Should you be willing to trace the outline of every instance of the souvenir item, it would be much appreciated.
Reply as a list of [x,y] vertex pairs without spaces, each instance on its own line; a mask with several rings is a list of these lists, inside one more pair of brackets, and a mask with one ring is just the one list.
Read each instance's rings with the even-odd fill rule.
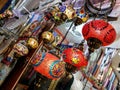
[[76,13],[72,6],[68,6],[64,12],[67,16],[69,20],[70,20],[76,17]]
[[34,49],[36,49],[38,46],[38,41],[34,38],[29,38],[27,42],[28,46],[29,46]]
[[116,32],[114,28],[109,23],[104,21],[105,20],[94,20],[92,21],[91,21],[87,23],[83,26],[82,31],[83,36],[85,39],[86,41],[87,39],[88,46],[96,49],[100,47],[101,46],[106,46],[111,44],[112,43],[113,43],[116,38]]
[[[86,1],[85,6],[86,6],[86,8],[89,12],[93,14],[98,14],[98,15],[106,15],[106,14],[109,14],[112,10],[116,2],[116,0],[96,0],[96,1],[93,0],[88,0]],[[96,1],[98,1],[96,2]]]
[[52,44],[55,48],[61,41],[62,39],[62,36],[59,36],[61,35],[56,32],[53,32],[54,38],[54,40]]
[[42,38],[44,42],[49,43],[53,42],[54,41],[54,37],[52,33],[50,31],[46,31],[42,33]]
[[56,26],[60,25],[63,21],[62,22],[61,16],[61,12],[57,12],[56,14],[55,12],[54,18]]
[[68,48],[64,50],[62,54],[63,54],[63,60],[68,63],[80,69],[80,68],[85,67],[86,67],[88,62],[85,57],[84,58],[83,52],[78,49],[74,48]]
[[27,47],[21,43],[16,43],[18,44],[15,44],[13,48],[14,52],[16,52],[18,55],[23,56],[27,55],[29,51]]
[[7,10],[10,5],[12,1],[13,0],[6,0],[2,1],[2,0],[0,2],[0,14],[5,12],[6,8]]
[[60,12],[64,12],[66,10],[66,6],[64,5],[60,5],[59,8]]
[[49,53],[41,53],[40,57],[36,59],[39,61],[35,64],[34,63],[35,67],[34,65],[35,72],[36,71],[50,79],[56,79],[60,77],[64,74],[64,66],[63,62],[60,61],[59,58],[58,58],[55,56]]
[[55,5],[52,9],[51,11],[50,9],[50,11],[53,16],[58,12],[59,12],[59,8],[56,6]]
[[68,19],[67,15],[65,13],[61,13],[60,19],[64,22]]
[[2,18],[3,19],[12,17],[13,15],[12,11],[8,10],[7,9],[4,13],[0,14],[0,18]]
[[45,12],[44,14],[45,16],[44,17],[46,21],[54,18],[53,17],[53,16],[51,12]]
[[89,17],[87,12],[85,10],[83,6],[81,9],[77,11],[77,16],[82,19],[83,22],[86,22],[87,21]]
[[9,53],[7,57],[7,61],[12,62],[14,58],[19,58],[19,57],[27,55],[29,52],[28,48],[24,45],[26,44],[25,40],[21,40],[15,44],[12,49]]
[[58,25],[65,21],[66,21],[67,17],[67,15],[62,12],[61,13],[58,7],[54,7],[54,8],[51,12],[52,16],[53,15],[56,25]]

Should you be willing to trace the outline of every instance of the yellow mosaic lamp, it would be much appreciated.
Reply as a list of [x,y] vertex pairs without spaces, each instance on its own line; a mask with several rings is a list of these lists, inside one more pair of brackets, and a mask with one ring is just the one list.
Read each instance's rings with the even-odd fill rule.
[[67,16],[69,20],[70,20],[76,17],[76,13],[72,6],[68,6],[64,12]]
[[52,43],[54,40],[54,36],[50,31],[46,31],[42,33],[42,38],[44,42],[48,43]]
[[30,48],[36,49],[38,46],[38,41],[34,38],[30,37],[27,42],[28,46],[32,47]]

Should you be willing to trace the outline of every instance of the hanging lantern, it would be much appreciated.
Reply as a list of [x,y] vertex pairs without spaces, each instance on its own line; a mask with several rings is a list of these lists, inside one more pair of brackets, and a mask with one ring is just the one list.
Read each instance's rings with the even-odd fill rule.
[[41,56],[37,58],[36,59],[34,62],[34,68],[36,71],[50,79],[56,79],[60,77],[61,77],[62,74],[64,74],[64,66],[63,62],[60,61],[59,58],[58,58],[55,56],[49,53],[40,53],[42,54],[38,56]]
[[42,38],[45,43],[50,43],[54,41],[54,36],[51,32],[47,31],[46,31],[42,33]]
[[61,15],[60,19],[64,22],[68,19],[67,15],[65,13],[61,13]]
[[82,19],[83,22],[86,22],[88,19],[89,17],[87,12],[86,14],[84,7],[82,7],[77,13],[78,17]]
[[36,49],[38,46],[38,41],[34,38],[29,38],[27,42],[29,44],[27,45],[34,49]]
[[83,36],[85,39],[86,41],[87,39],[88,46],[96,49],[100,47],[101,46],[106,46],[112,43],[116,38],[116,34],[115,29],[111,26],[113,25],[111,25],[107,22],[106,22],[103,20],[92,20],[94,21],[90,21],[90,22],[85,24],[83,27],[82,32]]
[[16,52],[18,55],[23,56],[27,55],[29,51],[27,47],[21,43],[16,43],[18,44],[15,44],[13,48],[14,52]]
[[70,20],[76,17],[76,13],[72,6],[68,6],[64,12],[67,16],[69,20]]
[[87,62],[88,63],[83,54],[83,52],[78,49],[74,48],[68,48],[64,50],[63,53],[63,60],[68,63],[73,65],[74,66],[78,68],[81,68],[87,66]]

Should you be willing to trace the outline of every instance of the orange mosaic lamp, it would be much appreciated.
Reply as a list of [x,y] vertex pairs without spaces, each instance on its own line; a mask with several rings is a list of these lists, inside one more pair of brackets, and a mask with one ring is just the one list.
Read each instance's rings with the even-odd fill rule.
[[87,66],[88,62],[84,56],[82,51],[76,48],[68,48],[64,50],[62,54],[63,54],[63,58],[64,62],[66,62],[80,69],[80,68],[85,67]]
[[41,57],[37,58],[36,57],[36,62],[37,60],[36,64],[34,60],[34,70],[43,75],[50,79],[57,79],[63,75],[65,70],[64,67],[63,61],[62,63],[59,59],[60,58],[58,58],[52,54],[50,53],[41,53],[43,54],[39,55]]

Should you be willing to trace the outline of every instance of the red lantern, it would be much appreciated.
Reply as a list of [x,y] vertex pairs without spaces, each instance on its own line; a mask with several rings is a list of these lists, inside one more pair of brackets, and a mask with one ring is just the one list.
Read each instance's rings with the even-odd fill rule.
[[56,79],[60,77],[64,72],[64,64],[59,60],[60,59],[55,56],[49,53],[43,53],[39,56],[42,56],[39,58],[39,62],[38,59],[36,59],[37,63],[35,64],[34,69],[38,72],[50,79]]
[[106,46],[112,43],[116,38],[116,34],[115,29],[111,26],[113,25],[111,25],[107,22],[106,22],[103,20],[92,20],[94,21],[89,21],[91,22],[87,23],[83,26],[82,33],[85,39],[88,40],[91,38],[94,38],[100,41],[102,45],[102,46]]
[[63,60],[68,63],[71,64],[76,67],[79,68],[87,66],[88,62],[85,58],[83,54],[83,52],[78,49],[74,48],[68,48],[64,50],[63,53]]

